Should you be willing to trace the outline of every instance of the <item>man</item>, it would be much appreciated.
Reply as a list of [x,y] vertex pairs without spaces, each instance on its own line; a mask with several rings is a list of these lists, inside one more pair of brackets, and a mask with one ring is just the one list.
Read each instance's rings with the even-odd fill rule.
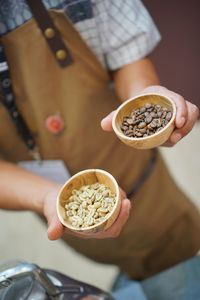
[[[0,164],[0,207],[7,209],[20,209],[31,210],[46,217],[48,224],[48,235],[50,239],[57,239],[62,236],[74,249],[99,262],[116,264],[132,278],[140,280],[147,277],[196,254],[200,246],[199,231],[200,227],[199,214],[173,182],[160,156],[153,150],[138,151],[123,145],[114,135],[103,132],[99,124],[106,131],[111,131],[112,112],[120,102],[140,93],[149,92],[158,92],[173,99],[177,107],[176,128],[165,146],[173,146],[193,128],[198,116],[198,108],[179,95],[159,85],[159,80],[152,64],[147,57],[159,40],[159,35],[150,17],[140,1],[111,1],[107,0],[85,1],[44,1],[46,9],[40,1],[17,2],[10,0],[5,3],[0,1],[1,41],[4,50],[1,49],[2,90],[3,94],[0,110],[0,148],[2,160]],[[113,174],[122,188],[129,195],[130,201],[122,192],[123,201],[119,217],[115,223],[109,230],[93,235],[87,240],[82,236],[76,236],[70,232],[65,232],[56,215],[55,202],[60,186],[57,182],[24,170],[13,164],[22,161],[28,163],[33,157],[43,159],[43,164],[35,163],[39,173],[44,173],[45,160],[50,160],[51,171],[61,173],[62,169],[57,170],[54,159],[63,161],[71,175],[82,169],[93,168],[102,168]],[[3,59],[7,59],[9,70]],[[130,200],[134,200],[131,209]],[[47,13],[49,7],[54,9]],[[114,86],[110,85],[112,79]]]

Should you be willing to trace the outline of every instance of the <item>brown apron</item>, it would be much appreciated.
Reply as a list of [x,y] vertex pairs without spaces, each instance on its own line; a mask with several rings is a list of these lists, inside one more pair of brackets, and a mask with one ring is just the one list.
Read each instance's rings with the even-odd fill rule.
[[[73,174],[81,170],[89,168],[102,168],[113,174],[122,188],[129,192],[150,158],[151,152],[143,150],[135,150],[125,145],[118,140],[113,133],[104,133],[100,127],[100,120],[119,105],[119,101],[109,88],[109,78],[107,73],[64,14],[59,11],[51,11],[51,15],[73,57],[74,63],[63,69],[59,67],[34,19],[30,20],[22,26],[2,37],[1,41],[5,48],[10,68],[17,105],[29,128],[34,134],[43,159],[62,159]],[[133,278],[142,279],[196,254],[200,246],[200,220],[198,212],[176,186],[170,176],[160,156],[159,157],[156,166],[148,179],[133,199],[131,215],[119,238],[102,240],[86,240],[67,235],[63,239],[76,250],[97,261],[105,263],[116,264]],[[5,109],[1,104],[0,109],[0,147],[1,155],[4,159],[14,162],[31,159],[24,144],[16,133],[16,130]],[[59,135],[52,135],[44,126],[46,118],[56,113],[60,113],[65,123],[65,130]]]

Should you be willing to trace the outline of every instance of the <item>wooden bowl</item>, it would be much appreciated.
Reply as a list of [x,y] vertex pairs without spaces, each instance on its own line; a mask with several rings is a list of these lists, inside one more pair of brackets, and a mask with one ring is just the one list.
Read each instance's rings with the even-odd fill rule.
[[[93,233],[105,230],[111,226],[114,222],[118,216],[121,207],[121,203],[120,192],[119,187],[114,177],[109,173],[103,170],[97,169],[89,169],[80,172],[71,177],[63,186],[60,191],[57,197],[57,214],[62,224],[66,227],[75,232],[86,234]],[[103,221],[91,226],[85,227],[84,228],[78,227],[73,227],[71,223],[67,219],[65,211],[65,206],[69,200],[69,198],[72,194],[72,189],[78,189],[85,185],[90,185],[98,182],[108,187],[111,191],[116,194],[116,201],[112,209],[108,214]]]
[[[165,96],[155,93],[150,93],[146,94],[143,94],[127,100],[120,105],[116,111],[113,118],[112,122],[112,126],[114,131],[120,140],[126,144],[137,149],[149,149],[157,147],[161,145],[168,140],[175,127],[174,123],[176,114],[176,107],[173,101],[169,98]],[[138,138],[126,136],[121,129],[121,125],[124,117],[129,115],[132,111],[141,107],[145,105],[146,103],[157,104],[167,108],[172,111],[172,117],[168,124],[164,128],[150,136]]]

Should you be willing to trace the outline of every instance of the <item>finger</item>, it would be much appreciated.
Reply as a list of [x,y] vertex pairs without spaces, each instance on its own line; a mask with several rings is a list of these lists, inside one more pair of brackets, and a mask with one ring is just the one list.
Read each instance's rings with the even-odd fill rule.
[[183,127],[187,119],[188,115],[187,107],[185,99],[181,96],[173,92],[169,92],[169,94],[168,96],[173,100],[175,104],[177,109],[175,121],[175,125],[178,129],[179,128]]
[[122,226],[119,226],[122,228],[125,224],[127,221],[129,217],[131,207],[131,203],[129,199],[126,198],[122,200],[122,203],[121,210],[117,219],[118,223]]
[[126,193],[123,189],[119,187],[120,191],[120,193],[121,199],[127,198],[126,197]]
[[64,233],[64,229],[63,225],[62,225],[57,217],[58,216],[54,216],[49,225],[47,233],[48,234],[48,238],[51,240],[56,240],[60,238],[63,234]]
[[182,136],[176,129],[171,135],[167,142],[166,142],[161,146],[167,147],[171,147],[175,145],[176,143],[182,139]]
[[187,107],[188,115],[187,121],[183,127],[179,129],[176,129],[174,133],[174,138],[177,139],[179,137],[183,138],[185,136],[191,131],[195,124],[198,118],[199,112],[198,108],[194,105],[189,102],[186,102]]
[[112,119],[115,112],[116,111],[112,111],[112,112],[103,119],[102,118],[101,125],[102,129],[105,131],[110,131],[114,130],[112,128]]
[[104,236],[105,237],[117,237],[120,233],[123,227],[127,221],[129,217],[131,206],[130,200],[126,198],[127,199],[123,199],[122,202],[121,209],[119,215],[117,219],[112,226],[105,231]]
[[191,103],[187,101],[186,103],[188,114],[187,122],[185,124],[182,128],[178,129],[175,130],[171,135],[169,139],[163,146],[165,146],[170,147],[174,145],[190,132],[194,126],[198,118],[199,114],[199,110],[196,105],[192,104]]

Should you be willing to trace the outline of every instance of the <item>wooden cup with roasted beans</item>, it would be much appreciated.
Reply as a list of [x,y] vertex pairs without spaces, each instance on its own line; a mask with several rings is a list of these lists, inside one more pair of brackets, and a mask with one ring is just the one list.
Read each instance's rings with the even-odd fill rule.
[[120,140],[127,145],[134,148],[139,149],[151,149],[159,146],[165,143],[170,137],[175,127],[176,107],[175,103],[172,99],[157,93],[146,93],[127,100],[122,103],[117,109],[114,114],[112,121],[112,126],[114,131]]

